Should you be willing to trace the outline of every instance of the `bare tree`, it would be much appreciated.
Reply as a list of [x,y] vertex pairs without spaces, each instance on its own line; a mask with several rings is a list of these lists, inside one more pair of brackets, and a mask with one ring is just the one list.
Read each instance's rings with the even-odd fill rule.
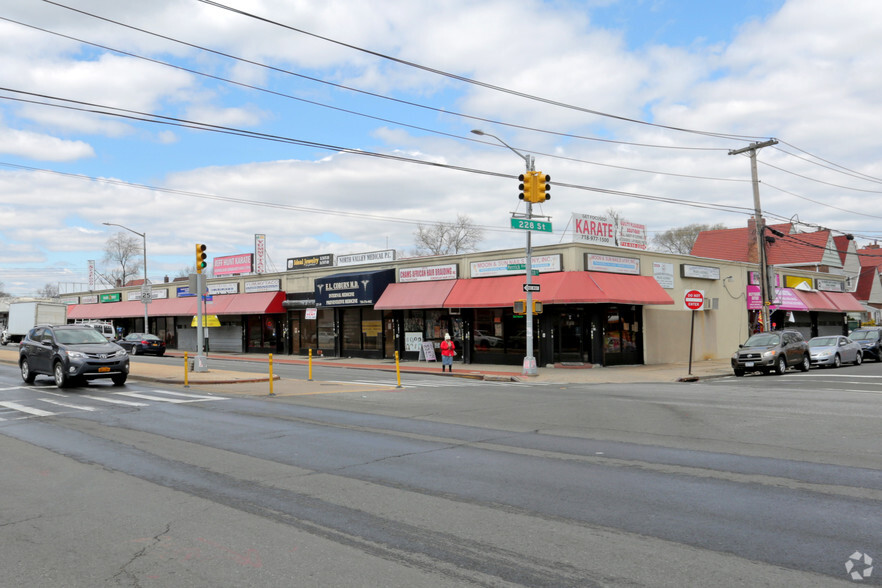
[[2,282],[0,282],[0,297],[8,297],[9,295],[5,290],[5,284]]
[[415,243],[414,255],[438,255],[455,254],[476,251],[478,245],[484,238],[483,231],[473,223],[469,216],[464,214],[459,214],[455,222],[447,223],[441,222],[431,225],[419,225],[414,235]]
[[653,244],[656,249],[670,253],[681,254],[690,254],[699,233],[703,231],[726,229],[725,225],[719,223],[714,225],[702,224],[691,224],[683,227],[673,228],[658,234],[653,237]]
[[55,298],[59,296],[59,288],[57,284],[46,283],[41,289],[38,289],[36,293],[38,297],[45,298]]
[[123,232],[118,232],[108,238],[105,245],[103,262],[107,267],[105,273],[112,285],[124,285],[130,280],[136,277],[143,266],[143,251],[141,241]]

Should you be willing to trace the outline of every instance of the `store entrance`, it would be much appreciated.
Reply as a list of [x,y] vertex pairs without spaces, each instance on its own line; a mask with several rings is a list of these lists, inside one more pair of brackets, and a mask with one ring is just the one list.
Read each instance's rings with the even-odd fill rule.
[[580,309],[568,309],[555,314],[552,321],[554,348],[554,362],[566,362],[581,363],[589,360],[588,346],[591,340],[584,337],[583,313]]
[[603,337],[603,365],[626,365],[643,363],[642,344],[640,329],[641,323],[641,306],[609,305],[607,309]]

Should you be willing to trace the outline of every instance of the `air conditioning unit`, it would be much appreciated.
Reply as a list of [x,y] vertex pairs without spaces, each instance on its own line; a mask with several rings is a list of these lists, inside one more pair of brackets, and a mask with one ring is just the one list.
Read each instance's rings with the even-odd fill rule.
[[452,315],[460,315],[461,313],[461,308],[452,308],[450,309],[449,310],[449,314]]
[[707,310],[719,310],[719,298],[708,298],[705,302],[704,309]]

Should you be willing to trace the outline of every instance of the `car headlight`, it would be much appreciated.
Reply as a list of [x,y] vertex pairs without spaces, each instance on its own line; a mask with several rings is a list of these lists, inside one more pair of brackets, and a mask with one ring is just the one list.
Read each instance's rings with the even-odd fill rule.
[[86,357],[85,353],[76,351],[67,351],[66,353],[69,358],[72,359],[85,359]]
[[776,350],[770,350],[763,352],[763,355],[762,355],[764,359],[768,359],[773,358],[776,354]]
[[832,355],[832,352],[828,350],[829,351],[823,351],[818,354],[819,357],[828,357]]
[[121,349],[117,351],[114,354],[115,357],[124,356],[128,355],[125,349]]

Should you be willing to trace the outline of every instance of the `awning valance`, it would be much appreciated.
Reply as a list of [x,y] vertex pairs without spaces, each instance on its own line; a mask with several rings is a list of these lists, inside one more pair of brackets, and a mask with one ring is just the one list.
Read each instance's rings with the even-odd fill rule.
[[798,289],[792,289],[793,293],[804,303],[807,309],[811,311],[834,312],[841,312],[838,308],[824,293],[817,291],[806,291]]
[[824,291],[823,294],[842,312],[864,312],[865,310],[863,306],[852,293],[846,292],[832,292]]
[[440,280],[436,281],[428,281],[390,284],[375,305],[375,309],[381,310],[396,309],[417,309],[442,308],[447,298],[455,284],[457,280]]
[[[285,312],[281,302],[285,299],[285,292],[266,292],[241,294],[213,295],[212,300],[206,303],[205,310],[206,314],[223,315],[264,314],[276,314]],[[122,301],[124,302],[68,305],[68,320],[97,320],[144,317],[144,304],[139,301]],[[156,317],[161,316],[194,316],[197,312],[197,296],[153,300],[148,306],[148,315]]]

